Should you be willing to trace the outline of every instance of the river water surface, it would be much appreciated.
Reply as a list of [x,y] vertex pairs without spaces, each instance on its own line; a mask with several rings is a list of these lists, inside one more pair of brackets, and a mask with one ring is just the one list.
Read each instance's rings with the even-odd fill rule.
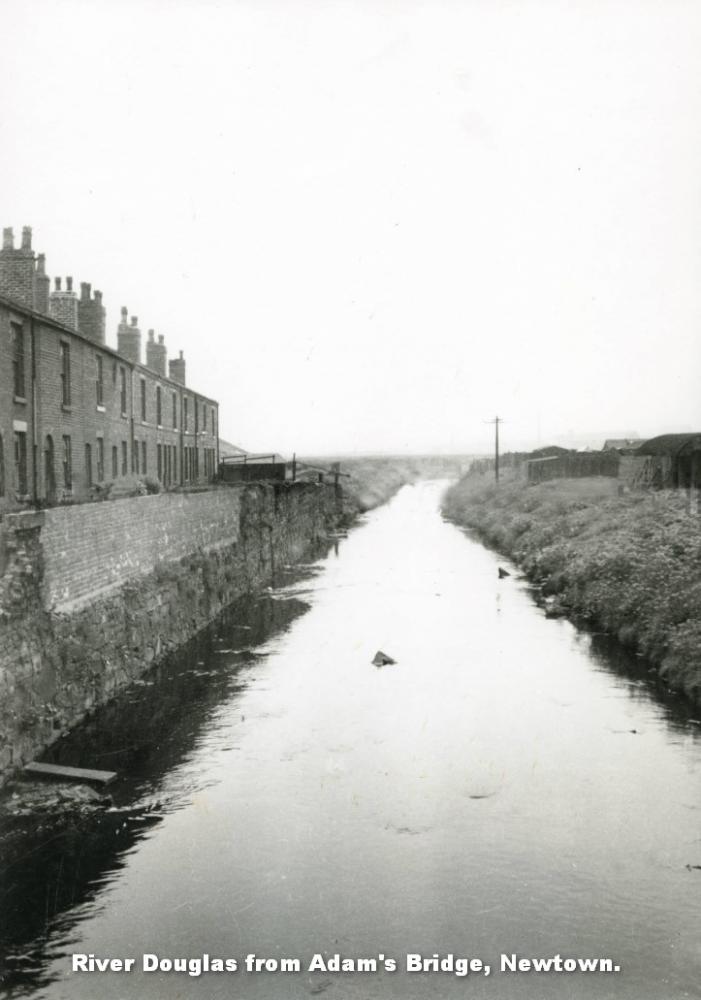
[[[120,770],[113,809],[58,824],[23,820],[2,879],[6,995],[58,998],[251,998],[454,998],[619,998],[665,1000],[699,996],[701,870],[701,730],[691,709],[654,688],[644,667],[625,661],[566,622],[547,620],[518,574],[498,580],[498,558],[439,516],[440,483],[422,483],[404,489],[304,572],[283,574],[275,591],[235,608],[211,633],[56,748],[54,760]],[[70,973],[73,952],[109,956],[190,956],[301,958],[302,972],[246,974]],[[622,970],[614,974],[499,973],[500,954],[611,958]],[[493,968],[490,977],[402,972],[406,953],[479,957]],[[399,971],[355,974],[305,970],[313,955],[397,958]],[[370,663],[378,647],[397,660],[379,670]]]

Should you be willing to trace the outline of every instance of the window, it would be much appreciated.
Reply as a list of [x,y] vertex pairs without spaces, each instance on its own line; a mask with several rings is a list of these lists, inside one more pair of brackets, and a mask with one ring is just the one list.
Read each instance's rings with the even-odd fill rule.
[[112,479],[116,479],[118,476],[118,447],[115,445],[113,445],[112,450]]
[[187,432],[189,428],[189,416],[188,412],[189,402],[188,398],[184,398],[183,403],[183,430]]
[[206,431],[207,423],[207,409],[205,404],[203,404],[202,409],[202,415],[203,423],[202,427],[203,431]]
[[162,466],[162,449],[161,444],[157,444],[157,476],[160,482],[162,479],[162,475],[163,471]]
[[26,432],[15,431],[14,436],[15,483],[16,494],[23,496],[27,494],[27,461]]
[[194,398],[193,403],[194,425],[195,423],[194,430],[196,436],[199,431],[199,409],[198,402]]
[[11,325],[13,377],[14,395],[21,398],[25,398],[25,366],[24,333],[23,326],[19,323],[12,322]]
[[128,459],[127,442],[122,440],[121,445],[122,455],[121,472],[122,476],[127,476],[128,472]]
[[0,497],[5,496],[5,477],[4,454],[3,442],[2,435],[0,435]]
[[142,473],[145,475],[147,472],[147,444],[145,440],[141,442],[142,456]]
[[147,411],[146,404],[147,397],[146,392],[146,380],[142,377],[140,380],[140,402],[141,418],[142,422],[146,423],[146,415]]
[[104,384],[103,357],[97,353],[96,358],[96,402],[97,406],[104,406]]
[[72,490],[72,454],[71,437],[65,434],[62,439],[63,443],[62,465],[63,477],[63,485],[66,490]]
[[91,487],[93,482],[92,473],[92,458],[91,445],[86,442],[85,449],[85,468],[86,486]]
[[121,415],[125,418],[127,415],[127,388],[126,371],[124,367],[120,367],[120,401]]
[[177,394],[174,392],[172,395],[172,423],[173,429],[177,429]]
[[98,482],[103,482],[105,477],[104,474],[104,439],[98,436],[97,441],[96,466],[96,474]]
[[162,391],[160,386],[157,386],[156,391],[156,422],[159,427],[162,426]]
[[71,402],[71,373],[70,344],[62,340],[60,343],[61,369],[60,379],[61,383],[61,400],[63,406],[70,406]]
[[215,410],[212,406],[211,411],[211,432],[212,436],[216,436]]

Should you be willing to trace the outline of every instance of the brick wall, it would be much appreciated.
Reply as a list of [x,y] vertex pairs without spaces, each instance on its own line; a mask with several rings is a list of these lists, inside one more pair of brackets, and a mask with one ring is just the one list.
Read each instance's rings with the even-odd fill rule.
[[[92,484],[109,483],[136,474],[160,480],[164,487],[210,483],[216,476],[218,404],[142,366],[135,366],[109,349],[67,329],[61,328],[0,303],[0,356],[8,361],[0,366],[0,438],[4,447],[0,479],[4,479],[4,490],[0,490],[0,512],[20,507],[12,454],[14,430],[25,429],[27,452],[27,495],[47,504],[91,500],[92,492],[88,477],[86,445],[90,446]],[[24,332],[25,375],[23,396],[15,396],[11,364],[13,324]],[[68,345],[70,361],[70,401],[66,406],[62,396],[62,344]],[[71,489],[65,486],[63,464],[64,437],[71,438]],[[36,422],[32,403],[32,350],[36,372]],[[146,420],[142,420],[141,397],[142,379],[146,388]],[[99,476],[97,460],[99,441],[103,442],[104,464]],[[161,389],[161,422],[156,419],[156,390]],[[97,392],[98,358],[102,365],[102,393]],[[122,371],[126,387],[126,405],[123,413],[121,395]],[[32,462],[32,441],[36,440],[36,470]],[[113,449],[117,452],[116,473],[113,466]],[[144,452],[148,465],[144,471]]]
[[151,572],[159,562],[176,560],[197,549],[209,550],[238,541],[241,498],[240,490],[222,489],[200,493],[163,494],[94,504],[49,509],[45,513],[42,541],[45,557],[45,598],[47,606],[59,610],[119,586],[131,578]]

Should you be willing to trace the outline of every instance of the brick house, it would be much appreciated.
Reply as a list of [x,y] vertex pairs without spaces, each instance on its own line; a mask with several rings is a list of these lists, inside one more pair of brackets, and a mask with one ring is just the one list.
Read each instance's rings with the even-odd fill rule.
[[123,308],[117,332],[117,350],[105,343],[105,311],[100,293],[84,282],[76,294],[71,278],[57,279],[51,291],[43,255],[35,256],[29,227],[24,228],[19,248],[15,248],[12,229],[4,229],[0,261],[0,512],[39,502],[50,504],[93,499],[100,485],[135,476],[156,478],[164,488],[212,483],[218,467],[218,402],[188,388],[184,355],[168,361],[164,338],[149,330],[143,362],[139,321]]

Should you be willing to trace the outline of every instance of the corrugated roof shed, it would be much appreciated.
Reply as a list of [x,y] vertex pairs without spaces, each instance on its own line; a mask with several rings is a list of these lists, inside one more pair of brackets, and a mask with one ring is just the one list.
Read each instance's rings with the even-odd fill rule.
[[701,433],[694,433],[668,434],[658,436],[645,441],[637,450],[636,454],[645,455],[668,455],[675,456],[683,449],[689,451],[701,450]]

